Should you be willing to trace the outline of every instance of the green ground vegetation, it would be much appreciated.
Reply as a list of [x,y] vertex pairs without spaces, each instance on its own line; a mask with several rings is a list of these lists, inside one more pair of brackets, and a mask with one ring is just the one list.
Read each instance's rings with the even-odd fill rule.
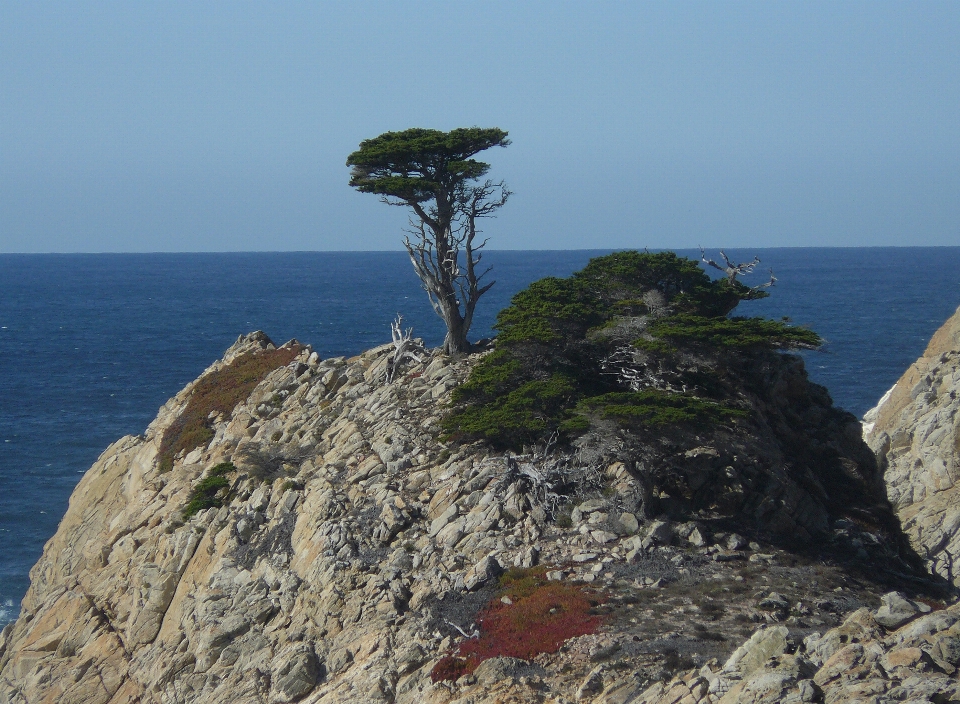
[[689,394],[679,393],[671,393],[661,390],[648,389],[637,392],[613,392],[584,399],[578,405],[581,417],[591,412],[599,411],[602,417],[614,419],[625,425],[661,426],[695,421],[714,422],[729,420],[747,415],[745,411]]
[[820,337],[809,329],[791,326],[783,322],[761,318],[727,317],[707,317],[690,314],[678,314],[655,322],[650,326],[649,333],[654,343],[664,340],[677,344],[697,345],[710,348],[735,348],[746,349],[760,347],[795,348],[817,348],[820,344]]
[[230,484],[227,475],[236,471],[236,467],[231,462],[223,462],[211,468],[207,475],[194,486],[187,504],[183,511],[183,518],[188,519],[199,511],[211,508],[218,508],[223,507]]

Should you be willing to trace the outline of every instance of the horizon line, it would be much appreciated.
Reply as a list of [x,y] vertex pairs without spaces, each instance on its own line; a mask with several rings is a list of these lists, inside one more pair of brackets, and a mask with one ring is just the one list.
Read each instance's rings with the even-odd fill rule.
[[[374,250],[325,250],[194,250],[170,251],[162,250],[140,251],[96,251],[32,252],[0,252],[0,256],[50,256],[145,255],[203,255],[228,254],[407,254],[404,250],[396,249]],[[747,245],[711,246],[703,249],[755,250],[820,249],[840,250],[887,249],[893,250],[920,249],[960,249],[960,245],[793,245],[756,247]],[[697,250],[699,246],[686,247],[603,247],[587,248],[531,249],[510,248],[500,249],[485,249],[484,253],[506,252],[609,252],[650,250],[655,252]]]

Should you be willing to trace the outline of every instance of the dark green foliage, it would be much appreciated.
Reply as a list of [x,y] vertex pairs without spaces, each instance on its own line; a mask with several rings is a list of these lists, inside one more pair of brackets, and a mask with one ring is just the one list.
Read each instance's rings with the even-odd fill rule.
[[347,165],[352,167],[350,185],[362,192],[373,193],[394,197],[409,203],[423,203],[436,198],[438,193],[449,190],[450,184],[482,178],[488,171],[490,165],[469,158],[493,146],[508,146],[507,132],[499,129],[461,128],[446,133],[438,130],[416,128],[397,132],[387,132],[375,138],[362,141],[359,149],[348,156]]
[[[655,338],[665,338],[676,344],[681,343],[711,347],[739,348],[743,349],[759,347],[816,348],[823,342],[816,333],[808,329],[788,326],[783,322],[760,318],[727,317],[706,317],[688,314],[679,314],[653,323],[648,331]],[[638,346],[649,345],[648,341],[641,341]]]
[[603,305],[587,282],[576,278],[564,279],[549,277],[532,283],[528,288],[515,295],[510,306],[499,313],[495,327],[499,331],[498,345],[523,342],[536,342],[548,344],[570,336],[583,336],[589,328],[599,324],[605,319]]
[[[628,251],[594,259],[581,271],[574,274],[574,278],[583,282],[608,306],[622,307],[633,299],[637,300],[647,291],[659,291],[677,312],[696,312],[701,315],[722,316],[733,310],[740,301],[766,297],[767,293],[750,289],[739,282],[731,283],[725,279],[712,281],[697,261],[678,256],[672,252],[655,253],[634,251]],[[643,313],[643,309],[635,308],[634,313]]]
[[[712,358],[714,366],[734,363],[718,354],[817,346],[820,338],[811,331],[760,318],[726,318],[739,302],[767,295],[726,279],[711,280],[696,262],[668,252],[655,253],[631,251],[595,258],[582,270],[565,279],[551,277],[537,281],[516,295],[497,318],[497,349],[474,367],[468,380],[453,394],[458,407],[443,422],[449,436],[483,439],[503,450],[541,441],[557,429],[568,438],[581,434],[600,419],[635,428],[663,428],[690,423],[723,423],[746,415],[728,395],[720,375],[704,365],[696,369],[677,361],[689,353]],[[623,344],[615,341],[624,329],[644,331],[632,340],[632,347],[673,370],[674,380],[688,390],[683,394],[651,390],[625,391],[613,374],[604,372],[602,361]]]
[[633,347],[643,351],[659,355],[666,355],[677,352],[676,348],[665,341],[661,339],[657,339],[650,337],[643,337],[632,342]]
[[499,445],[508,437],[514,445],[536,441],[556,424],[555,419],[564,415],[565,409],[570,408],[578,396],[575,381],[569,377],[559,374],[555,374],[545,380],[531,380],[498,394],[491,394],[491,401],[483,406],[468,406],[456,416],[456,429],[471,436],[481,437]]
[[459,401],[477,392],[482,392],[498,394],[508,385],[512,383],[514,379],[522,370],[522,366],[519,361],[514,359],[504,350],[497,350],[486,357],[483,363],[474,368],[468,380],[454,391],[453,400]]
[[217,465],[210,470],[205,478],[198,482],[193,489],[189,500],[183,511],[183,518],[187,519],[202,510],[209,508],[219,508],[223,506],[226,494],[231,482],[225,476],[236,471],[236,467],[230,462],[225,462]]
[[637,424],[656,426],[685,423],[695,421],[707,421],[718,422],[746,416],[746,411],[728,407],[723,404],[684,394],[649,389],[638,392],[614,392],[588,398],[580,403],[577,410],[582,414],[596,414],[604,418],[616,419],[626,424]]

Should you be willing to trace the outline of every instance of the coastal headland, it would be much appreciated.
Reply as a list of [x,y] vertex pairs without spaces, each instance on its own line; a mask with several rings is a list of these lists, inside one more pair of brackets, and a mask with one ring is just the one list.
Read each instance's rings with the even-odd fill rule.
[[[60,526],[33,570],[19,618],[0,635],[0,701],[15,703],[279,702],[594,702],[598,703],[960,701],[960,606],[955,605],[957,516],[952,499],[957,474],[960,313],[947,322],[923,357],[870,415],[865,435],[857,418],[833,406],[827,390],[808,381],[801,358],[780,351],[785,342],[811,339],[781,328],[707,326],[670,293],[647,287],[589,309],[601,319],[563,333],[560,357],[535,357],[561,343],[533,324],[459,357],[392,342],[350,358],[324,359],[296,340],[278,346],[262,331],[243,336],[213,365],[162,407],[143,435],[121,438],[81,478]],[[558,359],[582,360],[560,403],[549,393],[558,386],[511,385],[503,369],[546,369]],[[527,312],[543,309],[529,295]]]

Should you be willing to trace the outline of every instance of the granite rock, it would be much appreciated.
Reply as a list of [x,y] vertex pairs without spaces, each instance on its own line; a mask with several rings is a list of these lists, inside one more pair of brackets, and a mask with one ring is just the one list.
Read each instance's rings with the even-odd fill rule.
[[883,472],[887,495],[914,550],[922,557],[929,571],[960,587],[960,567],[956,563],[960,550],[960,405],[960,309],[934,335],[923,354],[864,417],[863,427],[865,440],[876,453]]

